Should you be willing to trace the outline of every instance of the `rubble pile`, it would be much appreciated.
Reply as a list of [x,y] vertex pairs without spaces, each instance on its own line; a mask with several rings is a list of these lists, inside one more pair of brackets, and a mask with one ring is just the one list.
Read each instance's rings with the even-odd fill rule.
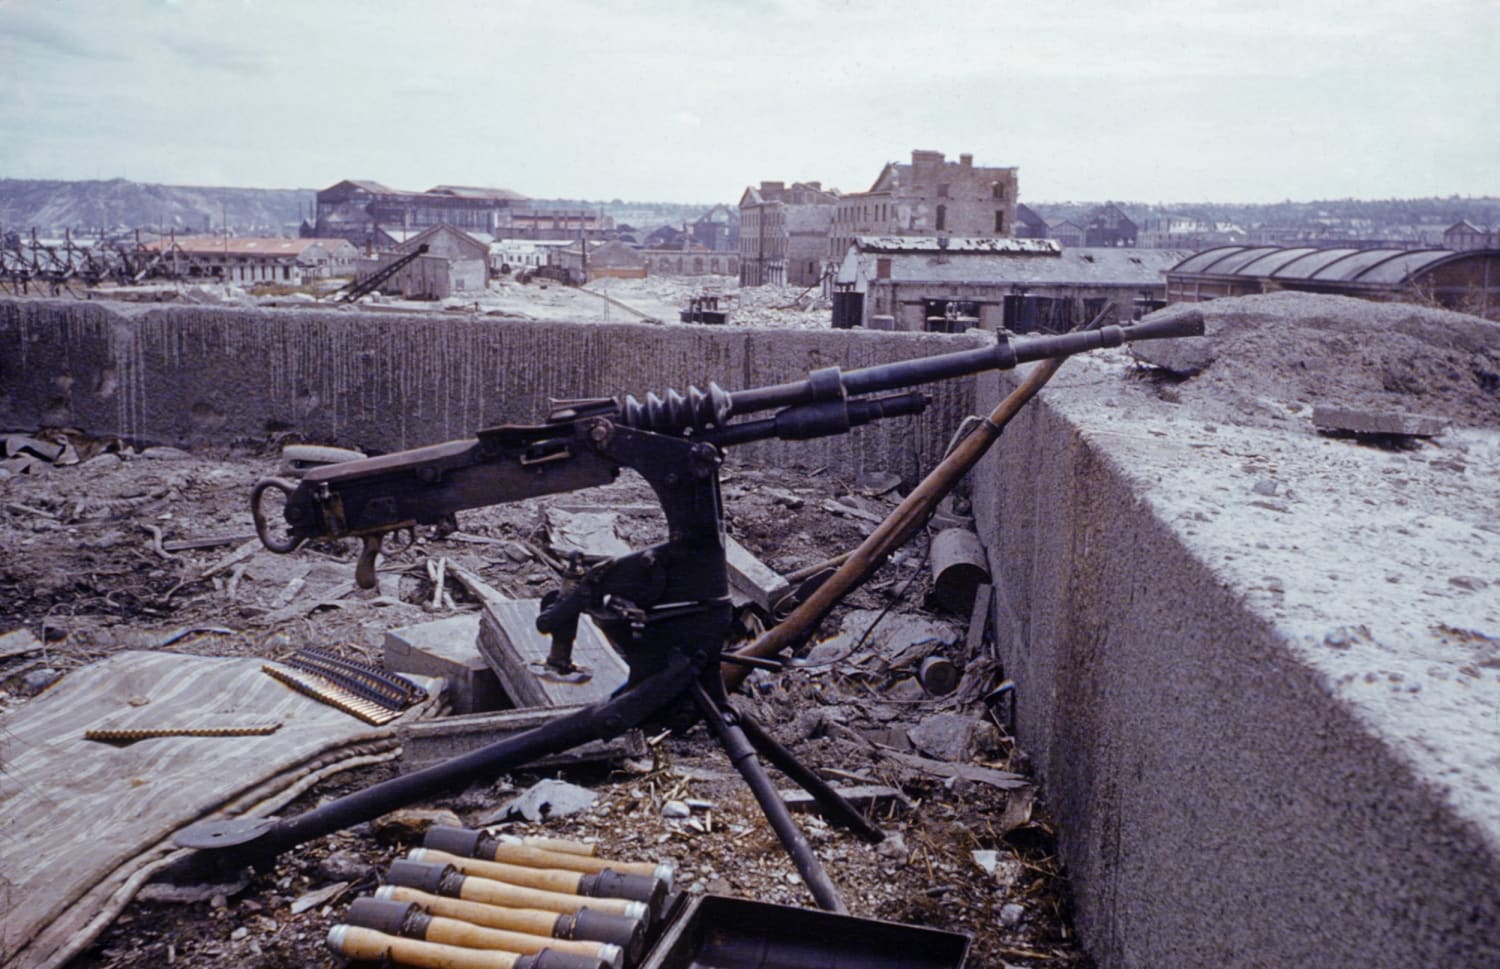
[[[635,549],[662,539],[665,523],[646,483],[628,473],[614,486],[459,513],[456,530],[430,530],[380,560],[380,588],[361,592],[352,581],[356,544],[321,542],[286,557],[267,552],[254,537],[246,496],[256,478],[282,470],[279,444],[189,453],[70,435],[62,451],[15,442],[26,467],[12,466],[0,488],[0,710],[17,711],[73,670],[129,649],[287,660],[306,647],[324,648],[357,662],[378,662],[388,630],[477,612],[480,603],[462,576],[475,575],[501,596],[536,597],[557,582],[549,563],[563,537],[587,544],[600,523],[615,541]],[[926,539],[917,539],[852,596],[793,667],[782,674],[755,673],[737,702],[883,827],[887,840],[873,846],[807,812],[798,820],[855,914],[974,934],[973,964],[1084,964],[1067,922],[1066,888],[1018,752],[1006,734],[1006,696],[980,627],[976,635],[968,614],[929,612]],[[593,842],[613,856],[671,860],[678,868],[678,889],[805,906],[809,895],[748,790],[702,726],[664,731],[614,767],[584,764],[548,773],[520,772],[291,850],[248,884],[185,903],[146,891],[70,966],[311,966],[340,964],[323,944],[331,925],[433,821]],[[850,480],[729,464],[723,477],[727,530],[777,574],[794,574],[855,546],[900,499],[892,481]],[[293,814],[392,774],[397,765],[364,767],[322,783],[285,810]],[[936,693],[923,685],[922,669],[945,660],[960,676]],[[742,617],[747,638],[762,624],[750,609]],[[785,797],[801,812],[807,798],[788,787]]]

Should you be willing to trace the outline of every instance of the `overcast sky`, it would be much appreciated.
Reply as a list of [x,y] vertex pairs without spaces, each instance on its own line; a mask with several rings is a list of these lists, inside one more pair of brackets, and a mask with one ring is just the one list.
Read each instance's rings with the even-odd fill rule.
[[1047,0],[852,0],[87,0],[0,0],[0,178],[127,179],[181,185],[317,188],[360,177],[414,191],[446,183],[510,188],[530,196],[728,203],[759,180],[816,180],[848,192],[867,189],[886,161],[908,160],[913,148],[972,154],[979,165],[1018,166],[1022,200],[1258,201],[1500,194],[1500,0],[1232,0]]

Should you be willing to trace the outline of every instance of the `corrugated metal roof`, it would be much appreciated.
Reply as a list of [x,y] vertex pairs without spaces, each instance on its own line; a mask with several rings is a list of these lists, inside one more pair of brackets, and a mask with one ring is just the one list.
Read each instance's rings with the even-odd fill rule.
[[1316,249],[1286,264],[1271,274],[1272,278],[1293,280],[1298,279],[1309,279],[1327,266],[1361,250],[1349,248],[1332,248],[1330,249]]
[[1214,264],[1232,254],[1245,251],[1248,247],[1231,245],[1212,248],[1196,253],[1183,260],[1176,266],[1172,267],[1172,272],[1199,273],[1208,271]]
[[171,247],[173,243],[185,253],[284,256],[298,256],[310,247],[321,244],[324,240],[305,238],[286,239],[280,238],[229,238],[210,236],[197,236],[163,240],[147,243],[141,247],[152,251]]
[[1419,250],[1404,252],[1367,270],[1360,277],[1360,282],[1389,284],[1401,282],[1442,262],[1456,257],[1461,258],[1472,253],[1457,253],[1445,250]]
[[1266,278],[1284,282],[1315,282],[1391,286],[1407,283],[1417,274],[1431,269],[1441,263],[1474,254],[1441,249],[1265,247],[1223,246],[1196,253],[1170,268],[1172,274],[1192,274]]
[[427,190],[425,194],[449,196],[463,198],[511,201],[524,201],[529,199],[525,196],[510,189],[447,185],[439,185]]
[[1213,264],[1211,269],[1212,273],[1233,274],[1238,274],[1243,268],[1279,251],[1279,247],[1263,247],[1246,247],[1237,252],[1227,254]]
[[897,254],[906,253],[991,254],[999,253],[1055,256],[1063,250],[1056,240],[978,237],[892,236],[859,236],[854,243],[863,251]]
[[351,179],[339,184],[347,184],[355,186],[367,192],[374,194],[401,194],[399,190],[393,189],[383,184],[373,180]]
[[1239,273],[1246,275],[1270,275],[1294,260],[1315,251],[1314,247],[1300,247],[1298,248],[1277,248],[1241,266]]
[[1123,248],[1065,248],[1054,257],[1039,258],[1036,254],[1006,253],[973,254],[954,259],[951,254],[907,253],[887,256],[876,253],[861,253],[865,278],[875,280],[874,263],[876,259],[890,258],[890,278],[899,283],[947,283],[1045,285],[1108,285],[1112,286],[1159,285],[1165,271],[1183,259],[1184,251]]

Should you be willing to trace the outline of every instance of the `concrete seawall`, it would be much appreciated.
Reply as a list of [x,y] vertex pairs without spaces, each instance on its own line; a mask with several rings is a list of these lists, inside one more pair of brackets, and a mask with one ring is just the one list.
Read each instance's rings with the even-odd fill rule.
[[[770,331],[680,325],[582,324],[504,321],[457,314],[400,315],[315,309],[260,310],[0,299],[0,428],[23,430],[62,425],[151,442],[188,445],[262,439],[277,431],[296,431],[307,441],[390,451],[470,436],[487,424],[536,422],[545,416],[548,398],[638,395],[716,382],[729,391],[799,379],[814,369],[836,365],[845,370],[974,347],[974,337],[827,331]],[[765,442],[734,449],[736,460],[856,474],[868,467],[893,471],[909,481],[938,459],[952,429],[970,409],[972,385],[964,380],[927,388],[934,402],[924,415],[867,426],[848,435],[803,442]]]
[[[1091,358],[1071,361],[1005,434],[975,480],[976,508],[995,574],[997,638],[1007,672],[1017,683],[1018,737],[1039,768],[1076,897],[1078,931],[1104,967],[1500,966],[1500,605],[1499,432],[1475,438],[1462,472],[1443,461],[1323,439],[1291,422],[1284,430],[1216,425],[1124,381],[1122,364]],[[996,399],[1008,377],[979,379],[980,401]]]

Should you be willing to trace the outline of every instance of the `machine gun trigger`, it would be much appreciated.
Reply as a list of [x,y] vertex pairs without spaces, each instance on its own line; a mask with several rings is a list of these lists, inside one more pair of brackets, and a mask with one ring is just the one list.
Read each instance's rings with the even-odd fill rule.
[[267,477],[257,481],[252,490],[251,501],[252,516],[257,535],[265,547],[274,552],[284,554],[292,552],[302,545],[305,539],[289,536],[282,538],[271,534],[269,521],[263,506],[263,498],[266,491],[273,489],[280,491],[289,500],[297,486],[283,478]]
[[355,579],[358,587],[364,589],[372,589],[377,586],[376,559],[381,550],[383,535],[378,533],[360,536],[362,545],[355,572]]

